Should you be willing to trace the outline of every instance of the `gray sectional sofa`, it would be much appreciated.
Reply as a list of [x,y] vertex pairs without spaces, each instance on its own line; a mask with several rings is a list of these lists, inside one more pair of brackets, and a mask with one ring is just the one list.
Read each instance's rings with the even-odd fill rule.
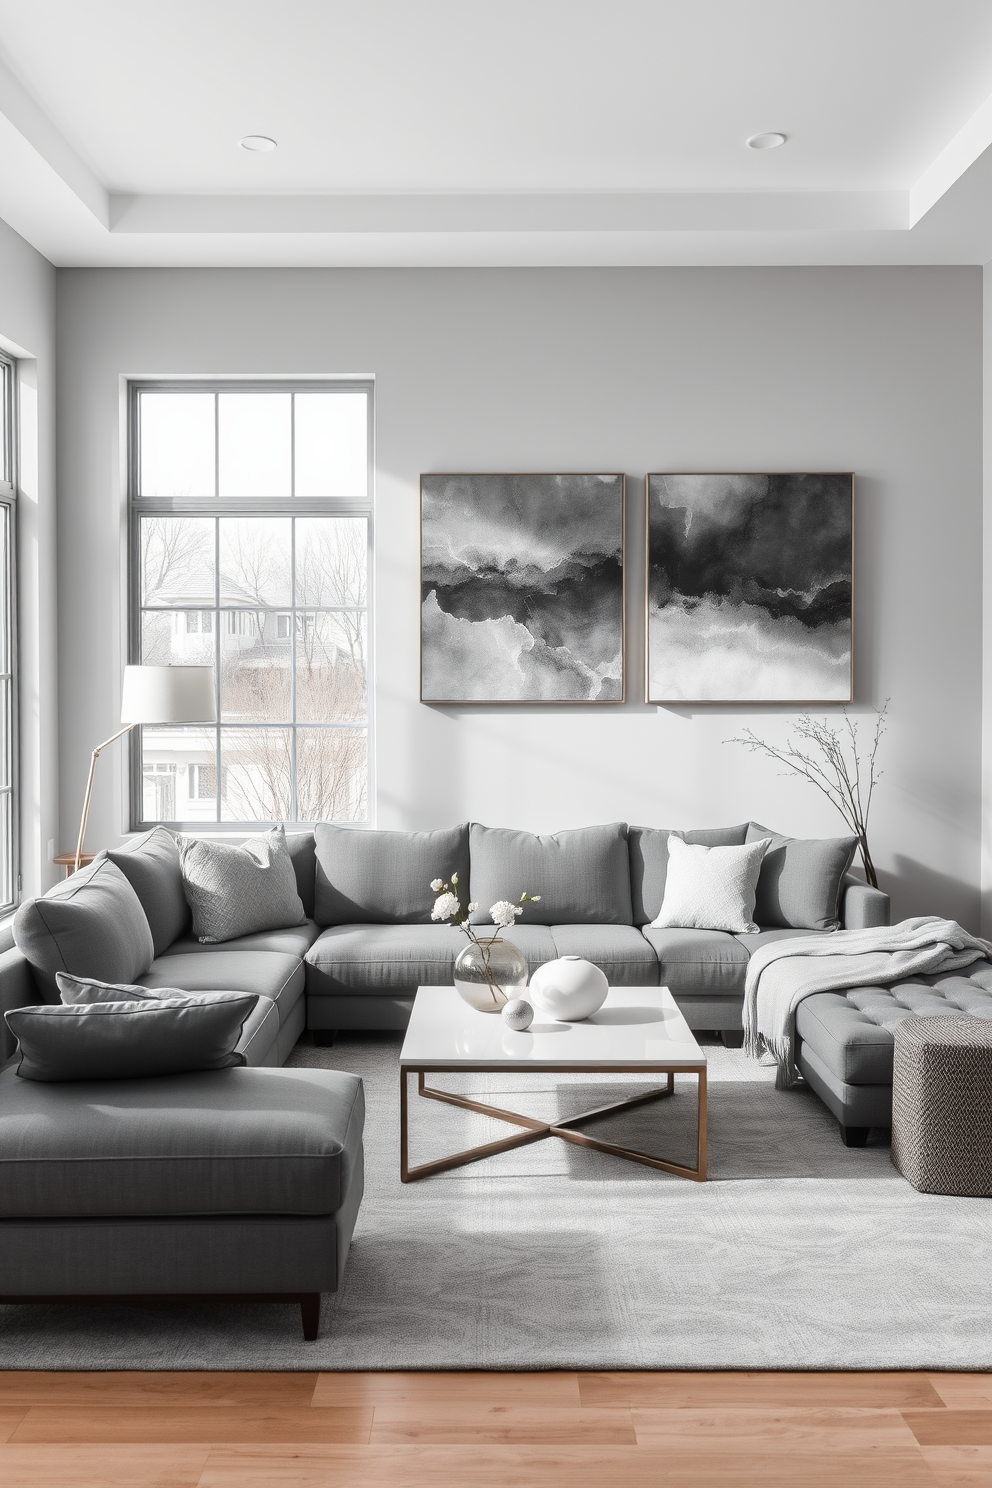
[[[457,872],[466,898],[479,901],[481,922],[489,903],[526,892],[542,896],[506,934],[523,950],[531,969],[564,954],[578,954],[600,965],[614,985],[668,985],[693,1029],[720,1031],[731,1044],[740,1041],[744,975],[752,951],[769,940],[812,933],[808,924],[780,923],[790,916],[768,885],[759,880],[759,908],[773,919],[756,934],[651,928],[664,896],[669,831],[617,823],[542,836],[472,823],[427,833],[368,831],[325,824],[287,838],[306,922],[205,946],[192,937],[171,835],[162,828],[107,854],[51,891],[40,904],[50,917],[64,900],[93,900],[93,924],[104,931],[53,953],[57,968],[110,981],[123,981],[113,898],[132,888],[148,921],[151,943],[146,965],[136,964],[131,980],[140,985],[198,991],[233,990],[257,993],[261,1001],[245,1029],[242,1047],[250,1066],[281,1066],[306,1026],[323,1042],[339,1029],[397,1029],[405,1027],[417,986],[451,984],[454,959],[466,940],[452,925],[430,923],[431,880]],[[0,1012],[35,1001],[58,1001],[53,973],[9,944],[0,954]],[[833,924],[851,928],[888,923],[888,897],[844,872],[837,877]],[[688,842],[707,846],[738,845],[770,832],[754,822],[678,834]],[[13,1050],[5,1027],[5,1057]]]

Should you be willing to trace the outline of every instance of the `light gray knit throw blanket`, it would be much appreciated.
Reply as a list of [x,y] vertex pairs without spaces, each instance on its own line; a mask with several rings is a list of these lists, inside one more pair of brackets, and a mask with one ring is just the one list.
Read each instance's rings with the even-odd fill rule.
[[992,960],[992,943],[967,933],[958,923],[931,915],[907,919],[894,925],[777,941],[756,950],[747,968],[743,1015],[746,1052],[755,1058],[768,1051],[777,1063],[776,1088],[788,1088],[800,1079],[794,1057],[796,1007],[806,997],[821,992],[896,982],[907,977],[957,970],[983,958]]

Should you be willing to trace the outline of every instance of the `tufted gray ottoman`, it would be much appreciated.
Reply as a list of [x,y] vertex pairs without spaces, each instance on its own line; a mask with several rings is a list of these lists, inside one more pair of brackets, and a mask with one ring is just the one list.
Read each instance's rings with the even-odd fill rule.
[[892,1158],[898,1169],[919,1192],[978,1197],[992,1197],[992,1020],[964,1015],[924,1017],[904,1021],[896,1030],[893,1081]]
[[992,965],[983,961],[955,972],[931,974],[887,985],[874,985],[812,995],[798,1005],[796,1021],[796,1057],[800,1072],[837,1119],[846,1146],[863,1146],[867,1141],[870,1128],[888,1128],[892,1123],[893,1058],[896,1029],[923,1019],[945,1018],[957,1020],[963,1012],[992,1024]]

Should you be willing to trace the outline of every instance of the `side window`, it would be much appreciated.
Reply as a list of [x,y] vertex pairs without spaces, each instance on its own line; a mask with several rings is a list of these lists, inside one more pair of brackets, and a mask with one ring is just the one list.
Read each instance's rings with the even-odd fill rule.
[[154,665],[209,664],[215,668],[218,724],[199,728],[143,726],[133,744],[132,829],[165,820],[179,825],[368,820],[370,750],[369,591],[372,527],[371,480],[372,384],[363,383],[250,384],[134,382],[129,395],[130,659]]

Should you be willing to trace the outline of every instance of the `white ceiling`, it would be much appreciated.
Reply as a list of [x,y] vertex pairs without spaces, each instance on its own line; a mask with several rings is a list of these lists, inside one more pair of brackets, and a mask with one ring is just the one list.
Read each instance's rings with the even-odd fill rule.
[[[370,0],[0,0],[0,215],[57,264],[857,263],[982,262],[992,258],[992,6],[983,0]],[[750,152],[746,137],[772,129],[789,136],[782,150]],[[250,155],[237,142],[251,132],[275,137],[277,151]]]

